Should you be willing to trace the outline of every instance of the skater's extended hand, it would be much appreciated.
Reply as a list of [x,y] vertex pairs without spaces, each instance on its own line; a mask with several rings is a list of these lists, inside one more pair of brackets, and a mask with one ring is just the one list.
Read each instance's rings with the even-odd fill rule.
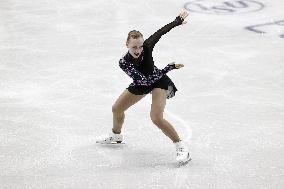
[[175,62],[174,62],[170,63],[170,64],[174,65],[176,69],[178,69],[184,67],[184,65],[182,64],[175,64]]
[[179,16],[184,20],[184,22],[183,20],[182,24],[186,24],[188,22],[186,21],[185,20],[185,19],[189,14],[189,12],[187,10],[183,9],[180,14]]
[[184,67],[184,65],[182,64],[175,64],[175,68],[178,69]]

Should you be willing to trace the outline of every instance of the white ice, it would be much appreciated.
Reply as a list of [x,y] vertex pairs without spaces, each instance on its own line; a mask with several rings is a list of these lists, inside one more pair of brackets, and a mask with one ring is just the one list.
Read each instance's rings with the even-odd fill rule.
[[248,30],[244,27],[284,20],[284,2],[275,0],[258,0],[266,6],[262,11],[228,15],[206,14],[191,12],[186,25],[177,27],[161,38],[154,51],[155,64],[160,68],[173,61],[185,64],[184,68],[172,71],[168,74],[179,90],[174,98],[168,100],[164,117],[172,123],[180,135],[190,146],[192,161],[185,167],[176,167],[174,145],[151,121],[149,115],[151,100],[150,94],[126,112],[126,118],[123,130],[126,145],[101,146],[95,144],[95,137],[110,132],[112,125],[111,105],[131,81],[118,65],[118,60],[127,51],[125,44],[127,33],[133,29],[140,30],[146,38],[158,29],[174,19],[188,1],[161,0],[141,1],[121,0],[32,0],[28,1],[16,0],[0,0],[0,189],[114,189],[151,188],[229,189],[284,189],[284,37],[284,26],[280,24],[257,28],[266,32],[262,34]]

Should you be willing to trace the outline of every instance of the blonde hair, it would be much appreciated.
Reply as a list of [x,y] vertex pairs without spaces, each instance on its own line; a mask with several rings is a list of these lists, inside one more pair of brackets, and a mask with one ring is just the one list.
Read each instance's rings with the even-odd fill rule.
[[128,35],[126,43],[128,43],[131,38],[136,39],[137,39],[141,37],[143,38],[142,32],[141,34],[140,32],[136,30],[133,30],[129,32]]

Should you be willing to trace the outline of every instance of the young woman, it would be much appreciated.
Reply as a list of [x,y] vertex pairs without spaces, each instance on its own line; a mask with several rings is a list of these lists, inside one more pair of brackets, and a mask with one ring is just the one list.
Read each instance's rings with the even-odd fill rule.
[[152,56],[152,52],[156,43],[158,42],[161,37],[175,27],[186,23],[185,19],[188,15],[187,11],[183,10],[175,20],[166,25],[157,31],[147,39],[144,42],[143,35],[138,31],[134,30],[129,32],[126,43],[128,51],[120,60],[119,63],[120,68],[129,76],[134,80],[125,91],[121,94],[112,107],[113,117],[113,125],[112,132],[107,136],[100,137],[96,142],[102,144],[121,143],[123,138],[121,131],[125,116],[124,112],[131,106],[135,104],[149,93],[152,92],[152,102],[150,116],[154,124],[167,136],[172,140],[176,147],[177,154],[176,158],[178,162],[183,163],[191,160],[187,146],[181,140],[172,125],[168,121],[163,118],[163,112],[166,104],[166,100],[174,96],[177,90],[174,84],[166,74],[168,72],[174,69],[178,69],[184,66],[183,64],[169,64],[162,70],[158,69],[154,64]]

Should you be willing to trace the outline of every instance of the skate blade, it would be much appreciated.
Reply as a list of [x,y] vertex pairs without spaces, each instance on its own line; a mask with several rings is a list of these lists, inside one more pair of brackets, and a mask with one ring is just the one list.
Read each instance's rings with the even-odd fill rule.
[[126,144],[123,142],[113,142],[109,144],[117,145],[122,144]]
[[123,142],[118,142],[104,143],[98,143],[97,141],[97,144],[106,145],[115,145],[126,144]]

